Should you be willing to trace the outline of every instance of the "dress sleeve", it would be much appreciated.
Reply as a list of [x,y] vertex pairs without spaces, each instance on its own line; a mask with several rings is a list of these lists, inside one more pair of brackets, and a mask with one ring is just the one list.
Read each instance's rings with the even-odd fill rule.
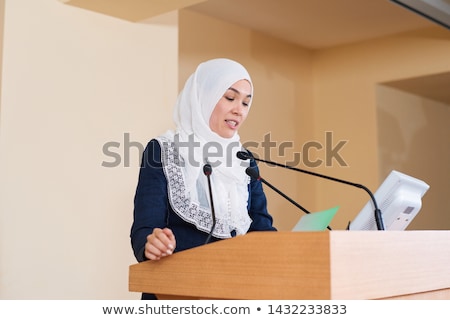
[[[273,218],[269,213],[267,207],[267,201],[266,196],[263,189],[262,182],[253,178],[252,177],[249,186],[249,199],[248,204],[249,210],[249,214],[252,220],[252,223],[249,229],[249,232],[254,231],[278,231],[273,225]],[[259,174],[259,169],[254,159],[250,161],[250,166],[255,168]]]
[[144,251],[147,236],[152,233],[154,228],[164,228],[167,224],[168,207],[167,188],[167,182],[163,171],[161,159],[161,148],[157,140],[152,139],[147,145],[143,153],[136,191],[134,199],[134,204],[133,221],[131,229],[131,243],[135,257],[140,262],[145,260]]

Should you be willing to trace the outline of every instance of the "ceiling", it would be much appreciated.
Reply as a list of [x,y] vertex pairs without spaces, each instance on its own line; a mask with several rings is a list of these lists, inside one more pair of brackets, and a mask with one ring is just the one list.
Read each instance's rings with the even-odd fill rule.
[[[320,49],[357,42],[419,29],[439,26],[444,27],[390,0],[208,0],[189,7],[188,9],[200,13],[260,32],[312,50]],[[392,84],[396,88],[442,102],[450,105],[450,90],[448,90],[450,81],[450,73],[402,80]]]
[[318,49],[365,40],[437,25],[437,24],[389,0],[208,0],[189,7],[188,9],[204,14],[267,34],[310,49]]

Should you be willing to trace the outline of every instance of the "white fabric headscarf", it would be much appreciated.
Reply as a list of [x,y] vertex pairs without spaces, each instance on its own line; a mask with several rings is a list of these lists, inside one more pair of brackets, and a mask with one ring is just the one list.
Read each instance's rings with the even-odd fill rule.
[[[212,236],[220,238],[228,238],[233,230],[238,234],[243,234],[247,232],[251,222],[247,209],[249,176],[244,172],[250,161],[239,160],[235,154],[242,149],[240,138],[236,132],[232,138],[223,138],[211,130],[209,126],[209,119],[216,105],[230,87],[239,80],[247,80],[251,85],[253,97],[253,85],[246,69],[240,64],[232,60],[220,58],[207,61],[200,64],[195,71],[188,79],[178,97],[174,110],[175,132],[169,131],[163,136],[170,141],[180,142],[177,155],[183,162],[181,169],[183,181],[169,182],[169,198],[176,213],[184,219],[195,225],[198,229],[209,232],[212,223],[207,179],[203,172],[204,163],[210,163],[212,167],[211,182],[216,219],[216,229]],[[177,194],[170,188],[179,190],[179,183],[184,183],[183,195]],[[166,171],[166,176],[169,181],[172,177]],[[178,196],[186,197],[180,200],[175,200]],[[185,208],[189,202],[190,209]]]

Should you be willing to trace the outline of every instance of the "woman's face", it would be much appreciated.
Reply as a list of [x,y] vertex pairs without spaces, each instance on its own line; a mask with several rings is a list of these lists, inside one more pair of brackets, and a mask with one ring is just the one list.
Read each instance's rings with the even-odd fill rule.
[[252,90],[251,85],[247,80],[240,80],[232,85],[224,94],[215,107],[210,117],[209,124],[211,130],[224,138],[229,138],[233,137],[247,117],[252,96],[251,95]]

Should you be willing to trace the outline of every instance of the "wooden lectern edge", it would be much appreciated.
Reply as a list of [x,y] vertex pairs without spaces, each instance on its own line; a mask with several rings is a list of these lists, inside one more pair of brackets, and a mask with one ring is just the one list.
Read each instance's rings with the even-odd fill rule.
[[352,231],[349,235],[356,241],[342,241],[348,236],[343,232],[331,232],[332,290],[332,299],[377,299],[412,296],[416,294],[424,295],[428,292],[450,289],[450,273],[447,266],[450,262],[450,231],[444,230],[423,230],[419,231],[356,231]]
[[439,292],[433,296],[444,296],[450,285],[450,281],[447,269],[450,257],[450,231],[364,231],[280,232],[253,232],[245,235],[180,252],[159,261],[150,261],[130,265],[129,290],[137,292],[152,292],[163,298],[214,299],[256,299],[260,300],[275,299],[306,300],[351,299],[384,299],[400,297],[412,297],[417,294],[424,296],[429,292]]
[[[170,257],[157,261],[150,261],[130,266],[130,291],[150,290],[158,294],[171,294],[179,296],[202,297],[217,299],[272,299],[275,295],[278,299],[301,298],[310,295],[319,300],[329,296],[329,254],[321,254],[327,251],[329,241],[327,232],[311,232],[307,238],[299,237],[297,233],[285,232],[253,232],[246,235],[213,243],[192,249],[176,253]],[[326,268],[316,268],[317,263]],[[139,276],[133,278],[138,272]],[[142,283],[151,284],[147,286]]]

